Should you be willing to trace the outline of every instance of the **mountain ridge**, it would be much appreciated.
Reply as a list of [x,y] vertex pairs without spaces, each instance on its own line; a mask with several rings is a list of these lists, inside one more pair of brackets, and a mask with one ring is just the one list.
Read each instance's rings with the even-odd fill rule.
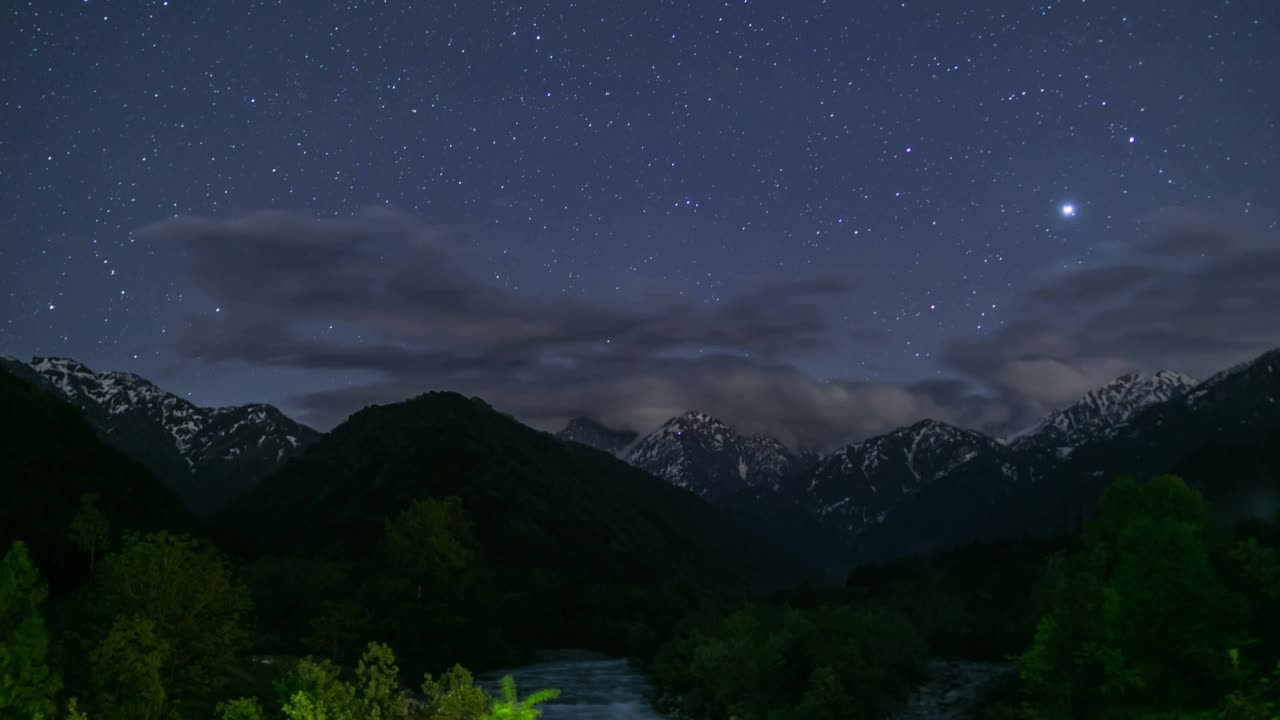
[[147,465],[196,512],[211,512],[256,483],[283,461],[301,453],[320,433],[293,420],[273,406],[263,403],[218,407],[202,407],[163,389],[136,373],[115,371],[97,372],[78,360],[61,357],[36,357],[24,364],[41,382],[81,409],[87,418],[110,442]]
[[1016,454],[1015,473],[1003,474],[990,466],[964,465],[901,504],[884,524],[858,539],[854,562],[879,561],[911,553],[930,552],[969,543],[1019,537],[1071,534],[1096,511],[1097,501],[1108,482],[1121,475],[1148,478],[1167,473],[1180,474],[1209,500],[1221,522],[1234,522],[1259,511],[1259,497],[1280,507],[1280,354],[1280,350],[1272,350],[1164,399],[1145,404],[1124,421],[1078,445],[1071,452],[1047,461],[1032,448]]
[[616,559],[615,573],[630,564],[661,573],[673,568],[730,581],[786,565],[782,558],[700,498],[629,465],[610,454],[537,431],[475,399],[448,392],[432,392],[397,403],[364,407],[320,439],[305,455],[284,466],[217,514],[220,520],[251,533],[302,546],[341,537],[368,544],[376,543],[384,520],[416,497],[460,496],[484,547],[498,548],[500,562],[535,565],[549,560],[604,572]]
[[1005,439],[1007,444],[1014,449],[1048,452],[1070,451],[1076,447],[1115,430],[1126,423],[1145,408],[1186,394],[1201,382],[1189,376],[1165,370],[1160,371],[1127,373],[1096,389],[1088,392],[1078,400],[1051,412],[1035,424]]

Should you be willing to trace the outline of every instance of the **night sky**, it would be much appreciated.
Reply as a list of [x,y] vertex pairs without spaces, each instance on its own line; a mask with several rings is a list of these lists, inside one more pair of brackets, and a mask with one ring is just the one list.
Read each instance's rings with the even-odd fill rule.
[[1202,376],[1280,344],[1280,9],[1274,0],[1123,2],[700,2],[126,2],[38,0],[5,4],[0,36],[0,354],[73,356],[100,370],[132,370],[202,405],[268,401],[325,430],[357,408],[438,388],[466,391],[547,429],[580,412],[643,431],[690,407],[795,443],[827,445],[929,416],[984,428],[1012,427],[1127,370],[1168,368]]

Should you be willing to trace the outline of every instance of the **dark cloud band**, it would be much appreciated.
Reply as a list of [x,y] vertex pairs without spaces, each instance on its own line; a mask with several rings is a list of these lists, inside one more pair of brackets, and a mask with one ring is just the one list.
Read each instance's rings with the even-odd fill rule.
[[[382,211],[348,219],[316,219],[283,212],[263,212],[227,219],[177,218],[146,227],[139,236],[183,249],[193,281],[226,309],[216,320],[197,318],[179,341],[184,352],[207,361],[239,361],[269,367],[373,372],[379,381],[297,399],[312,421],[327,427],[365,404],[398,400],[429,389],[451,389],[484,397],[499,407],[547,429],[577,413],[642,432],[691,407],[712,412],[748,431],[768,432],[789,443],[825,447],[928,417],[984,429],[1023,422],[1129,370],[1162,367],[1203,374],[1280,344],[1280,249],[1181,210],[1165,210],[1142,219],[1138,243],[1114,261],[1051,276],[1028,292],[1001,330],[982,337],[956,337],[945,343],[942,359],[957,378],[901,385],[817,380],[790,364],[798,354],[837,350],[849,344],[883,343],[874,331],[832,327],[824,306],[853,288],[840,276],[764,280],[716,305],[698,304],[676,295],[653,295],[641,303],[612,305],[557,296],[533,297],[485,282],[462,261],[450,230]],[[315,331],[330,326],[359,329],[360,339]]]

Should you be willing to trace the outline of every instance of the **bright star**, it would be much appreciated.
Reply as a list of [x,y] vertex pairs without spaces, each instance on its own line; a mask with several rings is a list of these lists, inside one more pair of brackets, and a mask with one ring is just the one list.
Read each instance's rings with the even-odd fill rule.
[[1074,217],[1076,213],[1076,207],[1072,204],[1068,203],[1061,206],[1061,212],[1062,216],[1067,218]]

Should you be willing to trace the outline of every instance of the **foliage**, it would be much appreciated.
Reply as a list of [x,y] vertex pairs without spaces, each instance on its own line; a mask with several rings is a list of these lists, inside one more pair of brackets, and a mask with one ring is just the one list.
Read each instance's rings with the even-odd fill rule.
[[980,544],[876,565],[858,567],[850,573],[844,593],[827,598],[832,602],[875,604],[894,608],[907,615],[923,635],[934,655],[998,661],[1020,652],[1030,645],[1041,609],[1039,600],[1046,561],[1065,542],[1023,539]]
[[1243,602],[1242,610],[1251,631],[1252,644],[1241,645],[1238,661],[1245,672],[1252,672],[1260,668],[1265,669],[1270,662],[1280,657],[1280,623],[1275,620],[1276,608],[1280,608],[1280,554],[1275,546],[1264,545],[1257,537],[1243,537],[1227,543],[1220,555],[1219,564],[1223,581]]
[[66,709],[65,720],[88,720],[87,714],[79,707],[77,698],[73,697],[68,700]]
[[14,542],[0,562],[0,718],[27,718],[53,715],[56,705],[54,699],[61,686],[61,678],[49,668],[49,637],[39,608],[48,594],[24,543]]
[[423,705],[417,720],[479,720],[487,714],[491,700],[482,688],[473,685],[473,678],[470,672],[461,666],[455,664],[436,682],[429,673],[425,674],[422,686]]
[[287,701],[281,711],[288,720],[354,720],[349,708],[326,703],[300,690]]
[[[1280,575],[1274,552],[1248,541],[1233,543],[1223,557],[1215,557],[1208,509],[1203,500],[1178,477],[1162,476],[1143,484],[1126,477],[1113,482],[1102,495],[1099,516],[1085,530],[1079,552],[1056,557],[1044,573],[1049,605],[1037,628],[1032,646],[1018,658],[1018,669],[1030,707],[1047,717],[1079,715],[1136,717],[1148,713],[1205,711],[1227,692],[1240,670],[1240,653],[1235,648],[1262,619],[1264,603],[1274,597],[1274,579]],[[1264,583],[1243,594],[1232,590]]]
[[485,720],[534,720],[541,716],[541,710],[537,709],[535,705],[554,699],[559,696],[559,691],[555,689],[546,689],[535,692],[522,700],[517,698],[514,680],[512,676],[508,675],[501,678],[500,683],[500,696],[493,700],[488,713],[484,716]]
[[463,512],[461,500],[455,496],[441,501],[433,499],[415,499],[404,511],[387,522],[385,528],[385,542],[391,563],[415,586],[416,606],[421,606],[423,587],[443,588],[457,580],[473,561],[475,543],[468,520]]
[[1233,647],[1229,652],[1230,661],[1237,680],[1237,688],[1230,693],[1224,701],[1221,716],[1222,720],[1280,720],[1280,660],[1270,675],[1254,679],[1242,668],[1239,650]]
[[166,649],[160,675],[168,692],[176,701],[206,696],[224,686],[225,670],[236,652],[247,646],[249,637],[245,621],[251,605],[246,587],[236,579],[232,565],[207,542],[162,532],[146,535],[126,534],[122,548],[106,558],[97,579],[96,602],[113,617],[144,617],[153,627],[155,635]]
[[852,719],[877,717],[901,700],[923,675],[927,649],[924,641],[910,621],[901,614],[877,608],[823,605],[805,610],[751,605],[724,614],[712,613],[689,620],[661,650],[652,665],[656,682],[665,692],[681,698],[679,711],[700,716],[779,719],[833,717]]
[[400,670],[395,663],[395,658],[390,648],[380,643],[370,643],[359,662],[356,672],[356,692],[359,717],[369,720],[386,720],[404,716],[405,694],[399,688],[398,675]]
[[159,634],[155,623],[147,617],[141,615],[119,616],[92,656],[95,682],[97,686],[99,704],[102,709],[97,715],[107,718],[147,720],[162,717],[168,700],[163,674],[170,659],[170,646]]
[[216,710],[217,720],[263,720],[263,712],[260,702],[255,698],[244,697],[218,703]]
[[[393,651],[382,643],[369,643],[357,668],[355,686],[341,680],[339,668],[327,659],[303,658],[277,689],[284,715],[291,720],[386,720],[406,717],[407,700],[400,688]],[[423,700],[412,716],[415,720],[533,720],[542,714],[535,706],[559,696],[558,689],[541,690],[523,699],[517,697],[513,680],[509,675],[501,679],[501,697],[492,701],[482,689],[474,685],[472,675],[460,665],[455,665],[437,682],[427,673],[422,686]],[[238,717],[221,720],[242,720]]]
[[93,571],[97,553],[108,548],[110,533],[110,526],[108,518],[98,506],[98,495],[94,493],[81,494],[81,508],[72,520],[71,529],[71,540],[77,547],[89,555],[89,570]]
[[332,718],[349,717],[354,710],[356,697],[354,689],[340,679],[340,668],[330,660],[307,657],[300,660],[288,676],[276,685],[277,694],[288,717],[327,717]]

